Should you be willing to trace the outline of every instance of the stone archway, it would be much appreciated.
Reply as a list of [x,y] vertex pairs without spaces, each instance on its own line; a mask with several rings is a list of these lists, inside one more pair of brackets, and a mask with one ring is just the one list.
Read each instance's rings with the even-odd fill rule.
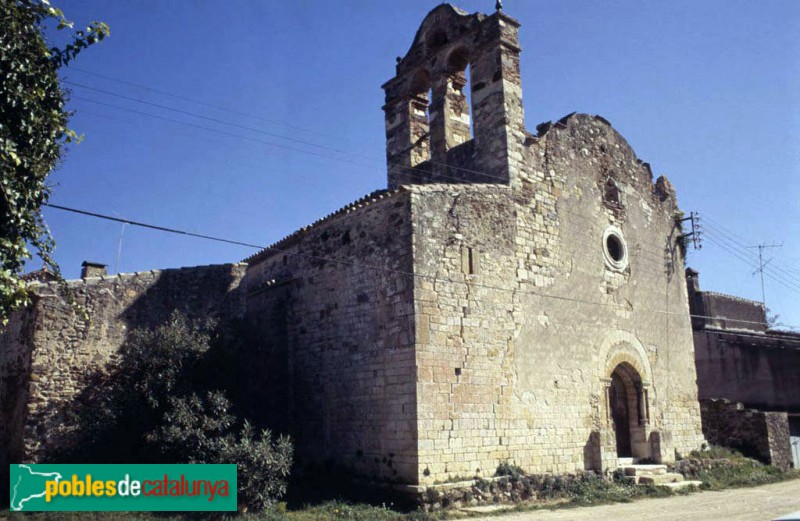
[[620,463],[618,458],[650,459],[658,456],[658,450],[648,440],[651,435],[650,410],[651,403],[655,403],[655,389],[651,386],[652,372],[648,355],[640,341],[631,333],[619,330],[611,333],[605,338],[595,356],[596,363],[602,368],[600,383],[600,406],[597,410],[597,430],[586,444],[592,450],[587,452],[587,468],[607,470],[617,468]]
[[609,413],[616,440],[616,449],[618,457],[648,457],[641,454],[637,443],[643,432],[639,432],[644,424],[644,418],[645,408],[641,377],[634,367],[624,362],[617,365],[612,372],[608,392],[608,401]]

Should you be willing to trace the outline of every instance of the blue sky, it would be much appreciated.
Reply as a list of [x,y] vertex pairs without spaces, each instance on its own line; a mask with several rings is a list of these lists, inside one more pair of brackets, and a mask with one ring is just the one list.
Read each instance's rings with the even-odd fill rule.
[[[257,244],[268,244],[385,184],[383,100],[382,83],[393,76],[395,57],[406,53],[421,20],[438,1],[196,1],[192,2],[67,0],[58,3],[77,27],[97,18],[111,25],[112,37],[85,52],[63,75],[71,91],[72,127],[86,138],[82,144],[71,148],[55,175],[54,203]],[[701,212],[707,232],[703,249],[689,253],[688,263],[700,271],[702,288],[762,300],[753,251],[743,246],[775,241],[784,247],[768,251],[767,305],[787,324],[800,325],[800,15],[800,2],[793,0],[561,1],[505,0],[505,11],[521,22],[523,92],[528,129],[575,111],[599,114],[608,119],[658,175],[666,174],[677,190],[682,209]],[[126,226],[118,270],[122,272],[238,261],[253,250]],[[56,256],[67,277],[77,277],[82,260],[102,261],[115,271],[121,225],[46,209],[45,214],[58,244]],[[456,4],[468,11],[492,12],[495,0],[467,0]]]

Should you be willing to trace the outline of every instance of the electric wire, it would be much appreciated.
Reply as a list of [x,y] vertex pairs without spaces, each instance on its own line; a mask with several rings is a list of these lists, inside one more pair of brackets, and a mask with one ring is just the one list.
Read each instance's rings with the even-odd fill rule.
[[153,92],[165,96],[221,111],[247,118],[304,132],[326,138],[339,140],[342,139],[334,135],[322,133],[305,127],[293,125],[283,121],[266,118],[249,113],[232,109],[218,105],[212,104],[190,97],[172,93],[168,91],[137,83],[132,82],[80,68],[73,66],[69,66],[69,72],[76,72],[100,78],[114,82]]
[[[311,155],[343,163],[371,169],[375,168],[374,166],[341,158],[301,149],[278,143],[271,142],[225,131],[217,128],[208,127],[167,117],[107,103],[79,96],[72,97],[95,104],[174,123],[190,127],[269,146]],[[406,170],[406,175],[410,175],[419,181],[429,181],[430,173],[423,169],[416,167],[410,167],[402,165],[393,165]],[[650,252],[646,254],[652,259],[659,261],[663,260],[664,252],[660,250],[640,246],[640,252]],[[457,184],[463,184],[463,180],[440,172],[436,177],[445,180],[457,181]],[[583,215],[564,208],[558,210],[574,215],[585,222],[595,222]],[[487,178],[502,179],[501,177],[484,174]]]
[[[232,126],[244,130],[263,134],[272,137],[286,140],[340,154],[359,157],[372,160],[371,157],[305,140],[301,140],[294,138],[248,126],[242,125],[165,105],[151,102],[82,84],[65,80],[68,84],[100,93],[174,112],[206,120],[219,124]],[[104,103],[86,98],[76,97],[85,101],[95,103],[119,110],[124,110],[134,113],[229,136],[301,153],[313,155],[327,159],[355,165],[371,169],[369,165],[313,152],[267,141],[253,139],[249,137],[170,118]],[[800,285],[793,277],[784,270],[775,267],[775,271],[781,271],[781,276],[771,273],[773,266],[763,266],[766,275],[783,286],[796,291],[800,291]],[[245,114],[204,103],[190,98],[184,97],[142,85],[134,84],[106,76],[105,78],[122,83],[128,83],[134,86],[173,97],[179,99],[240,115]],[[427,164],[432,164],[446,166],[451,169],[464,171],[482,176],[488,179],[506,180],[502,177],[492,175],[488,173],[429,160]],[[736,247],[729,244],[727,248],[723,246],[717,241],[710,241],[729,253],[735,256],[752,267],[757,268],[749,260],[749,252],[745,253],[745,257],[735,254]],[[411,175],[424,176],[427,181],[432,174],[423,170],[421,175],[413,172],[417,168],[401,165],[393,165],[411,171]],[[663,261],[660,253],[653,254],[654,250],[650,250],[650,254],[646,254],[644,249],[640,247],[639,254],[649,255],[650,260]],[[719,235],[726,236],[722,231],[716,230],[718,241],[732,241],[743,247],[741,243],[730,237],[726,239]],[[436,177],[461,182],[465,180],[439,173]],[[710,219],[711,234],[714,235],[714,219]],[[569,212],[581,219],[590,220],[574,212]],[[87,71],[80,71],[100,77],[105,76]],[[298,127],[297,130],[309,130]]]
[[713,234],[706,234],[707,239],[716,238],[718,242],[716,244],[723,242],[731,249],[747,260],[751,267],[755,270],[753,274],[757,273],[763,269],[765,276],[773,281],[796,290],[800,290],[800,282],[796,279],[768,269],[769,265],[766,264],[760,265],[757,259],[754,259],[735,247],[718,236]]
[[[758,269],[759,266],[750,260],[723,243],[715,239],[711,236],[705,236],[708,240],[719,247],[724,250],[729,254],[748,264],[751,268]],[[766,274],[775,282],[790,290],[800,294],[800,286],[795,286],[784,282],[768,273]]]
[[[629,312],[634,311],[613,303],[596,301],[558,295],[554,295],[526,290],[500,287],[477,282],[452,279],[406,271],[363,263],[295,252],[273,246],[264,246],[252,243],[181,230],[176,228],[156,225],[65,206],[52,203],[43,203],[44,206],[60,210],[124,224],[142,227],[159,231],[193,237],[266,251],[318,261],[387,273],[422,279],[434,282],[458,284],[467,284],[473,287],[508,292],[515,294],[526,294],[542,298],[614,308],[620,311]],[[688,315],[678,311],[661,310],[642,307],[636,310],[682,317]],[[692,314],[688,314],[692,318],[699,318],[725,321],[725,317],[718,317]],[[756,324],[763,325],[761,321],[734,320],[738,323]],[[800,328],[800,326],[783,325],[783,327]]]
[[[744,239],[721,225],[711,218],[704,215],[704,221],[708,221],[703,225],[714,233],[737,245],[739,249],[745,251],[748,256],[752,256],[754,260],[758,257],[751,252],[747,245],[743,243]],[[779,272],[784,276],[789,278],[795,282],[800,284],[800,276],[790,272],[784,268],[780,266],[780,262],[776,260],[766,267],[773,271]],[[737,236],[740,240],[737,241]]]

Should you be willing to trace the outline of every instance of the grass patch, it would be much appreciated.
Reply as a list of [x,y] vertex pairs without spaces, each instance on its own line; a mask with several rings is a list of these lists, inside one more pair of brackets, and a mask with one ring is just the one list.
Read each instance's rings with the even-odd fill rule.
[[700,471],[695,478],[704,482],[702,489],[719,490],[729,488],[750,487],[800,478],[800,469],[785,470],[749,460],[745,460],[741,463],[733,466],[721,467]]
[[341,520],[364,521],[438,521],[447,519],[448,515],[442,512],[438,513],[413,512],[407,513],[395,511],[387,506],[374,506],[363,504],[355,504],[339,501],[332,501],[317,505],[304,507],[296,510],[288,510],[285,503],[280,503],[258,513],[202,513],[98,512],[45,512],[33,513],[0,511],[0,519],[9,519],[9,521],[80,521],[84,520],[109,521],[135,520],[146,521],[193,520],[260,521],[328,521]]
[[747,459],[738,451],[729,448],[713,445],[705,450],[701,451],[695,450],[690,453],[689,457],[697,459],[727,459],[733,461],[743,461]]

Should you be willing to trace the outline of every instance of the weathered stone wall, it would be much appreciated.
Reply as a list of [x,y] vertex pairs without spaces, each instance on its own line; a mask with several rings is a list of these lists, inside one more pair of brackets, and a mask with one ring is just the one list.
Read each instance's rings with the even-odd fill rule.
[[62,430],[63,418],[91,375],[102,370],[124,341],[128,332],[137,327],[153,328],[166,321],[174,310],[180,310],[192,318],[230,318],[243,315],[244,295],[238,288],[244,273],[244,265],[225,265],[154,271],[69,281],[67,285],[78,307],[72,307],[58,283],[34,285],[34,304],[25,311],[15,314],[0,338],[0,463],[39,461],[51,450],[67,440]]
[[[525,137],[527,148],[511,187],[492,185],[426,185],[413,187],[415,273],[421,277],[415,296],[416,307],[420,472],[420,482],[492,474],[499,463],[508,459],[531,472],[559,472],[616,467],[616,451],[606,403],[606,388],[613,369],[622,362],[634,368],[643,380],[649,422],[632,432],[635,456],[671,461],[676,451],[687,452],[703,444],[693,362],[693,350],[682,258],[676,246],[675,199],[665,179],[654,185],[647,166],[638,161],[626,142],[601,118],[576,116],[564,119],[537,138]],[[604,232],[613,225],[627,242],[628,264],[622,269],[611,269],[603,253]],[[615,201],[606,201],[606,183],[610,177],[618,191]]]
[[413,483],[417,473],[415,368],[413,326],[413,290],[410,207],[409,194],[404,191],[376,193],[284,240],[249,260],[247,311],[268,351],[278,351],[288,374],[283,422],[295,440],[300,468],[311,463],[332,463],[367,477]]
[[727,400],[700,400],[703,431],[709,443],[720,445],[738,450],[747,456],[759,459],[763,462],[785,469],[792,466],[792,458],[789,437],[789,428],[787,412],[767,412],[744,408],[744,404]]
[[756,334],[739,331],[704,329],[694,332],[695,351],[699,393],[701,399],[723,398],[743,402],[746,406],[766,410],[781,410],[800,413],[800,335]]
[[8,490],[8,465],[21,460],[23,452],[23,441],[22,432],[26,416],[30,377],[34,312],[33,306],[12,315],[9,323],[5,329],[0,332],[0,470],[0,490]]
[[766,312],[762,303],[735,296],[700,290],[699,272],[689,268],[685,271],[689,293],[689,300],[693,326],[696,329],[710,328],[719,329],[737,329],[758,332],[766,332],[768,328]]
[[687,268],[686,273],[692,319],[699,393],[701,399],[721,398],[744,403],[748,407],[764,410],[782,410],[790,412],[800,412],[800,334],[768,329],[763,304],[733,296],[700,290],[699,273]]

